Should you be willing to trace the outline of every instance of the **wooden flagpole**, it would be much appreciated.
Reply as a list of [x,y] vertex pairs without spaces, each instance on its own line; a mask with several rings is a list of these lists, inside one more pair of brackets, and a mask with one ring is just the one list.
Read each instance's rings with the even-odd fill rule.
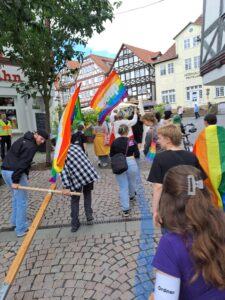
[[[43,188],[39,188],[33,187],[23,186],[19,185],[18,189],[32,191],[43,192],[52,193],[64,195],[62,191],[60,190],[56,190]],[[77,192],[70,192],[70,194],[65,196],[68,196],[79,195],[80,197],[81,193]]]

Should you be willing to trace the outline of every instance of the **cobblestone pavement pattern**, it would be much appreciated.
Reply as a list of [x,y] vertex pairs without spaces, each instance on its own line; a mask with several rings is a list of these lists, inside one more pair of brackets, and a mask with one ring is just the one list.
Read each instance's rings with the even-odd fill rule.
[[[72,299],[79,300],[96,300],[100,299],[107,300],[128,300],[132,299],[147,300],[153,284],[154,276],[150,266],[153,254],[161,234],[153,230],[150,212],[151,186],[146,180],[150,167],[142,158],[141,169],[142,187],[138,192],[138,199],[132,206],[131,216],[127,222],[119,215],[118,189],[113,175],[110,169],[100,169],[99,173],[101,177],[96,184],[93,194],[93,205],[95,224],[91,226],[86,226],[83,208],[83,197],[81,203],[80,219],[83,224],[77,233],[71,233],[68,227],[70,223],[70,207],[69,198],[59,197],[54,196],[41,223],[41,228],[47,228],[38,231],[32,243],[7,297],[7,300],[53,299],[62,300]],[[10,230],[9,218],[11,209],[11,195],[3,184],[0,188],[1,199],[0,216],[0,252],[0,283],[4,281],[6,273],[21,243]],[[50,176],[50,171],[31,171],[30,178],[30,185],[38,187],[49,187],[48,180]],[[29,194],[28,219],[32,221],[45,195],[33,192]],[[203,118],[199,120],[185,120],[184,123],[197,122],[197,127],[202,128]],[[89,145],[89,156],[96,166],[97,162]],[[43,162],[44,154],[38,154],[35,158],[35,162]],[[224,125],[223,116],[218,119]],[[5,232],[7,238],[1,238]]]

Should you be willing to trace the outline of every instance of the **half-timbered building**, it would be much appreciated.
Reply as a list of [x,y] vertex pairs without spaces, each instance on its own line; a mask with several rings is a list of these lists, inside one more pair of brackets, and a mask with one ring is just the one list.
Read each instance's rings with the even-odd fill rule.
[[77,87],[80,83],[82,83],[80,93],[79,95],[80,99],[81,106],[84,107],[89,106],[90,103],[92,99],[99,87],[105,79],[113,63],[113,59],[105,57],[92,54],[91,54],[86,57],[85,57],[83,62],[80,68],[79,73],[77,77],[76,83]]
[[201,75],[203,76],[203,80],[204,84],[211,85],[217,85],[221,86],[221,91],[225,95],[225,0],[204,0],[203,13],[203,18],[204,20],[203,25],[202,32],[201,59]]
[[138,99],[147,100],[153,104],[155,100],[155,69],[153,65],[154,61],[161,55],[161,51],[154,52],[143,49],[126,44],[122,44],[122,45],[115,58],[114,63],[110,71],[113,69],[118,73],[123,83],[127,89],[129,97],[127,98],[134,98]]

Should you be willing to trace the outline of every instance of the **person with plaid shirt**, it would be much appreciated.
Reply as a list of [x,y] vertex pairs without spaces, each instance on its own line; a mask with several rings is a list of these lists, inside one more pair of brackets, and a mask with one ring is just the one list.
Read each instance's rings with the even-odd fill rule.
[[[92,201],[92,197],[91,192],[93,190],[94,182],[98,179],[98,175],[95,169],[89,159],[80,146],[75,144],[71,144],[68,151],[63,171],[59,174],[62,182],[63,188],[62,193],[67,196],[72,191],[79,192],[83,191],[84,199],[84,205],[85,213],[87,220],[87,224],[92,224],[93,218],[93,211],[91,205]],[[71,219],[72,217],[71,226],[72,226],[71,231],[75,232],[79,229],[80,225],[79,218],[79,204],[80,196],[71,196]]]

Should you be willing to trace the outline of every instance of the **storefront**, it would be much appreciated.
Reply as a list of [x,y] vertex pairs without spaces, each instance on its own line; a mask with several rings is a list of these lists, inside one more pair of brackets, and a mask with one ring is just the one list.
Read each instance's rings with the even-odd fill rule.
[[44,111],[42,102],[40,98],[35,99],[24,97],[16,92],[16,87],[12,85],[18,83],[25,81],[24,76],[19,69],[20,66],[12,65],[8,59],[0,57],[0,113],[2,112],[6,113],[8,119],[11,120],[13,128],[13,133],[23,133],[29,130],[33,131],[37,129],[37,117]]

